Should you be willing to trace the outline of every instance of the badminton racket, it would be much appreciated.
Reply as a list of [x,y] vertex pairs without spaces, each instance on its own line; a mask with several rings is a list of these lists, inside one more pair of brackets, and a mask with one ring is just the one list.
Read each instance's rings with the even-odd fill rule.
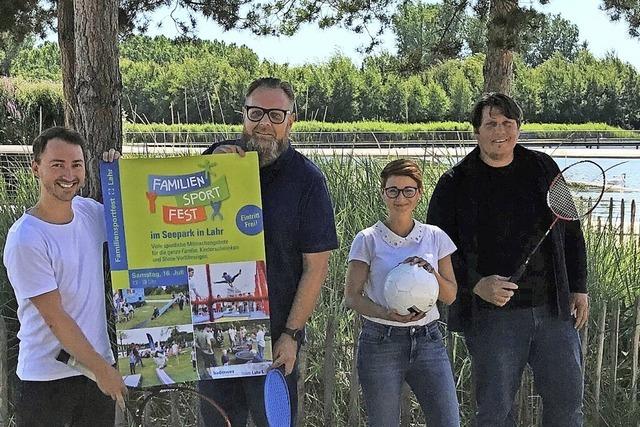
[[550,185],[546,198],[547,204],[554,217],[550,226],[520,266],[512,275],[509,280],[514,283],[518,282],[522,277],[531,259],[559,220],[568,221],[577,221],[591,213],[602,199],[606,184],[605,174],[602,168],[595,162],[588,160],[584,160],[575,163],[565,168],[555,176]]
[[[232,426],[224,410],[212,399],[185,385],[159,385],[144,388],[128,386],[129,394],[124,403],[124,420],[126,427],[152,427],[195,426],[200,425],[200,406],[208,406],[208,413],[217,413],[226,427]],[[87,377],[95,381],[95,377],[91,371],[79,362],[65,350],[61,350],[56,359],[83,374]]]
[[264,402],[268,423],[270,427],[291,427],[291,412],[289,390],[284,375],[281,370],[276,368],[269,371],[266,376],[264,386]]

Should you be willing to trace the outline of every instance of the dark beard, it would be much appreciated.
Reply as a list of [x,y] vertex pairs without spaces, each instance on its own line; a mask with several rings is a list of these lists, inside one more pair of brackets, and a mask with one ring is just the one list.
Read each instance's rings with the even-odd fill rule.
[[288,144],[287,140],[281,140],[274,137],[266,138],[251,136],[243,130],[243,133],[238,145],[246,151],[255,151],[258,155],[260,168],[270,165],[288,148]]

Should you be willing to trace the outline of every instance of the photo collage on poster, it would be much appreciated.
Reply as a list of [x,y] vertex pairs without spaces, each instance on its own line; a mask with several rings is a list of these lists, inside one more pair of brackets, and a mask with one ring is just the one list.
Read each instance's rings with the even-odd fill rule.
[[101,171],[105,198],[107,229],[113,286],[113,305],[118,353],[118,367],[127,385],[141,387],[210,379],[264,375],[272,360],[269,305],[265,263],[257,163],[256,159],[222,155],[213,163],[205,156],[164,159],[135,159],[101,164]]

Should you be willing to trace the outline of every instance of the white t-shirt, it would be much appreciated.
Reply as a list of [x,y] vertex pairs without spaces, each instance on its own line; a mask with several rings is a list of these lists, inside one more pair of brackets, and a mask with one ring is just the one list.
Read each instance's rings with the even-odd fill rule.
[[[361,261],[369,264],[369,275],[364,289],[366,294],[373,302],[386,307],[386,302],[384,296],[384,285],[386,277],[390,270],[409,257],[418,256],[426,260],[437,270],[439,260],[455,252],[456,246],[443,230],[436,226],[424,224],[414,220],[414,226],[410,233],[405,237],[398,236],[380,221],[370,227],[359,232],[352,243],[348,259]],[[415,322],[403,323],[365,316],[370,320],[380,323],[395,326],[407,326],[424,325],[438,319],[440,314],[435,306],[423,319]]]
[[167,365],[167,360],[165,354],[162,352],[158,352],[153,358],[156,365],[158,369],[164,369]]
[[256,334],[256,342],[258,346],[264,347],[266,346],[265,337],[265,332],[261,330],[257,330],[259,331]]
[[105,306],[105,297],[102,250],[106,235],[102,205],[94,200],[77,196],[72,201],[74,216],[69,224],[50,224],[26,213],[12,225],[8,233],[4,253],[4,262],[18,302],[18,319],[21,325],[18,335],[20,340],[17,370],[18,377],[23,380],[45,381],[80,375],[77,371],[56,360],[56,356],[62,347],[30,299],[56,289],[60,292],[63,308],[69,316],[73,318],[96,351],[110,364],[115,363],[108,339]]

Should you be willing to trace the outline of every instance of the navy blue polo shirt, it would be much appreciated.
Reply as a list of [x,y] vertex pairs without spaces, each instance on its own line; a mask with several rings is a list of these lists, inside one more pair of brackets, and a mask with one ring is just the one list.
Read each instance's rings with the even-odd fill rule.
[[[303,270],[303,254],[328,251],[338,247],[333,210],[324,175],[316,165],[289,145],[288,149],[273,163],[260,169],[260,177],[266,257],[267,275],[269,294],[272,340],[276,341],[285,327]],[[211,154],[216,147],[223,144],[236,145],[235,141],[224,141],[212,145],[202,154]]]

